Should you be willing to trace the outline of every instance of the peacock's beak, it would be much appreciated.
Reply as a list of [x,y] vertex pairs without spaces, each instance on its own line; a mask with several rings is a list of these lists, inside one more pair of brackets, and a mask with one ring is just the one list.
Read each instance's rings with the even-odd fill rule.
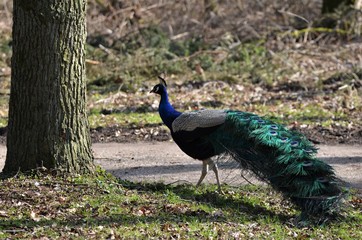
[[156,86],[154,86],[150,92],[151,93],[156,93],[158,90],[157,84]]

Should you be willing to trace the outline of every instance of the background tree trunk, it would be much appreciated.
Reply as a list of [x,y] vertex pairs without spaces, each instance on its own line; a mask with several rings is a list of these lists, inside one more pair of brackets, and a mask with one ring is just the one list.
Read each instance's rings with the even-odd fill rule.
[[13,49],[8,133],[7,140],[7,154],[4,172],[23,171],[43,166],[47,168],[68,172],[86,173],[93,170],[93,159],[90,146],[89,127],[86,110],[85,54],[84,47],[86,35],[85,17],[86,11],[86,0],[14,0],[13,31]]
[[337,7],[341,4],[344,3],[345,5],[349,5],[353,4],[354,0],[323,0],[322,9],[322,13],[330,13],[334,12]]

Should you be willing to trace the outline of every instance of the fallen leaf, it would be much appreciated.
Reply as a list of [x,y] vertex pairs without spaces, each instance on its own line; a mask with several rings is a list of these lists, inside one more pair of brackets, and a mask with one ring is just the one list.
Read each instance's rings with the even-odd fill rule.
[[35,222],[39,222],[40,221],[40,217],[38,217],[36,213],[33,211],[31,211],[30,215],[31,219],[35,221]]
[[6,211],[0,210],[0,217],[9,217]]

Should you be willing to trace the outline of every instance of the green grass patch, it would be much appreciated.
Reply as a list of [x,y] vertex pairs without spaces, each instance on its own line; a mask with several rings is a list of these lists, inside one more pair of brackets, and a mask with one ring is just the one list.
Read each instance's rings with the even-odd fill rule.
[[[105,115],[100,113],[99,114],[99,110],[92,109],[88,117],[90,128],[105,127],[113,126],[141,128],[142,127],[149,126],[158,125],[162,123],[162,121],[158,113],[154,112],[144,113],[114,113]],[[8,117],[0,117],[0,127],[6,127],[8,124]]]
[[340,216],[337,220],[318,226],[311,225],[303,228],[299,228],[292,224],[298,213],[291,204],[268,187],[246,185],[238,187],[223,186],[224,194],[217,194],[215,185],[205,185],[196,189],[194,185],[167,185],[160,183],[136,183],[118,180],[102,171],[98,171],[97,176],[85,176],[62,178],[46,176],[35,177],[23,176],[1,180],[0,201],[0,238],[30,239],[43,237],[58,238],[94,238],[98,239],[113,238],[159,238],[206,239],[213,238],[232,239],[236,238],[269,239],[314,238],[337,239],[360,239],[362,235],[360,225],[362,219],[361,208],[361,200],[354,192],[347,201],[347,211]]
[[273,106],[273,111],[270,110],[271,106],[262,104],[253,104],[254,113],[255,112],[262,116],[265,116],[270,119],[277,123],[287,125],[296,122],[300,124],[304,124],[312,126],[320,125],[320,126],[328,128],[334,125],[338,125],[346,128],[349,124],[353,123],[358,125],[360,120],[351,118],[345,112],[340,109],[326,109],[322,106],[315,103],[311,104],[300,104],[297,106],[291,107],[289,104],[284,106],[282,102],[276,102]]
[[89,116],[89,122],[91,128],[111,126],[117,125],[123,127],[141,127],[149,125],[161,124],[161,119],[158,113],[150,112],[152,113],[115,113],[107,115],[101,114],[98,112],[93,111]]
[[8,123],[8,118],[6,117],[0,117],[0,127],[6,127]]

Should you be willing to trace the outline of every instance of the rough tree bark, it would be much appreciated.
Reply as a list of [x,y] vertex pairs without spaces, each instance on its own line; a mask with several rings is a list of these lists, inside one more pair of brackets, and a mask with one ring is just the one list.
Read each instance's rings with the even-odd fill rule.
[[84,44],[86,36],[85,16],[86,6],[86,0],[14,0],[13,29],[13,48],[10,101],[9,106],[9,120],[7,140],[7,154],[4,172],[24,171],[44,166],[49,169],[54,169],[66,172],[87,173],[93,171],[93,158],[90,145],[89,129],[86,108],[85,55]]

